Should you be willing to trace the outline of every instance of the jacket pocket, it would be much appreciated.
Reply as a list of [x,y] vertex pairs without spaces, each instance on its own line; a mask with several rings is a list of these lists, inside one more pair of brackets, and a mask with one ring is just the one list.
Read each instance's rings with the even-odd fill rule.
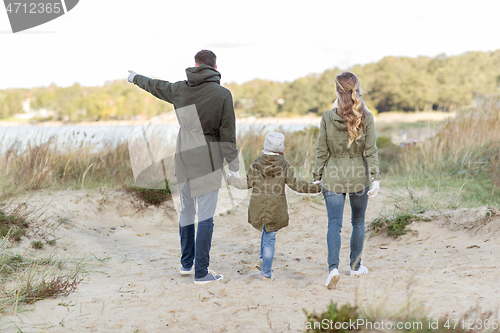
[[336,158],[337,157],[343,157],[347,154],[348,150],[347,146],[348,144],[348,139],[344,136],[335,136],[328,139],[328,144],[331,156]]
[[366,136],[365,134],[361,134],[363,135],[356,141],[355,141],[351,144],[350,151],[350,157],[361,157],[365,149],[365,144]]

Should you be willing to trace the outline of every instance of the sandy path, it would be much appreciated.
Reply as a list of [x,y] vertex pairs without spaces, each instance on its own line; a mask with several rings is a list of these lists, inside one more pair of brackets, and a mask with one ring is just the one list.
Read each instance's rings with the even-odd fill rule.
[[[233,214],[216,217],[210,267],[225,276],[223,281],[199,287],[193,284],[192,277],[179,276],[179,246],[177,223],[164,209],[150,208],[137,213],[128,194],[121,191],[102,193],[95,191],[63,191],[49,194],[44,192],[34,197],[33,202],[45,202],[50,213],[70,218],[71,223],[56,230],[58,253],[81,257],[92,253],[99,258],[111,257],[104,264],[94,260],[77,291],[69,296],[37,302],[32,311],[3,318],[2,332],[16,332],[15,328],[5,322],[11,319],[25,332],[237,332],[300,331],[304,326],[305,316],[303,311],[324,310],[330,301],[357,304],[380,310],[398,310],[409,303],[413,307],[424,305],[432,318],[448,314],[459,316],[477,304],[486,309],[497,310],[500,304],[495,294],[500,288],[498,273],[500,221],[496,218],[480,229],[465,230],[461,227],[454,231],[458,217],[414,224],[411,228],[419,232],[395,240],[382,236],[366,238],[363,261],[371,273],[360,278],[343,276],[335,290],[327,290],[323,285],[327,276],[326,251],[326,212],[322,198],[289,194],[291,225],[278,232],[274,268],[279,276],[274,282],[262,281],[253,264],[258,255],[260,234],[247,223],[245,203]],[[346,203],[342,236],[341,271],[347,274],[350,236],[349,207]],[[389,201],[383,193],[369,203],[366,221],[371,221]],[[44,255],[55,250],[49,247]]]

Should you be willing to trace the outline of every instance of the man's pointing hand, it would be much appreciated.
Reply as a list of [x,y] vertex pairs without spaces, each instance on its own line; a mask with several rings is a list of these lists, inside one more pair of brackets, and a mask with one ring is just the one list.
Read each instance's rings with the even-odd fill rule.
[[138,74],[135,72],[130,70],[128,71],[130,74],[128,76],[127,80],[129,81],[127,82],[134,83],[134,77]]

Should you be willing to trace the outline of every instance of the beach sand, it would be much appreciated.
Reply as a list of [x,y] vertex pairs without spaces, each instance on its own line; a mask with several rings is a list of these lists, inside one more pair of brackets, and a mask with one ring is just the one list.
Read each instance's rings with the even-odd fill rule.
[[[55,229],[57,245],[37,252],[40,257],[56,252],[59,256],[90,257],[86,272],[77,290],[68,296],[40,301],[15,315],[10,314],[1,318],[0,331],[17,332],[13,322],[24,332],[298,332],[304,330],[306,317],[303,311],[324,311],[331,301],[342,304],[349,303],[384,313],[410,308],[423,308],[432,319],[449,314],[451,318],[457,318],[473,307],[497,311],[500,304],[496,293],[500,288],[498,253],[500,249],[500,220],[498,216],[488,221],[484,219],[485,209],[451,211],[429,222],[414,223],[411,228],[416,231],[396,239],[382,235],[370,237],[368,230],[363,253],[363,263],[369,270],[369,274],[359,277],[348,277],[349,238],[351,229],[349,203],[345,208],[340,261],[341,278],[335,290],[327,290],[324,285],[328,273],[326,237],[327,225],[326,209],[322,197],[288,193],[290,226],[278,232],[273,267],[278,277],[273,281],[262,281],[254,263],[258,257],[260,233],[248,224],[246,210],[248,198],[241,203],[235,212],[215,217],[210,267],[224,276],[224,280],[201,286],[193,284],[193,276],[180,276],[180,251],[176,213],[173,209],[165,206],[140,209],[129,194],[120,190],[84,190],[76,191],[37,192],[30,199],[30,204],[45,207],[48,215],[65,217],[69,220]],[[367,224],[384,211],[389,210],[392,200],[383,190],[375,199],[370,200],[367,212]],[[94,256],[103,260],[90,260]]]

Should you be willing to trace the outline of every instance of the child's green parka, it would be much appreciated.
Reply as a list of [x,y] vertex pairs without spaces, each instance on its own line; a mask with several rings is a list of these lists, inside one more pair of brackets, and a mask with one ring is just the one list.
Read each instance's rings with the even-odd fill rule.
[[275,155],[261,154],[251,165],[246,179],[230,176],[228,180],[231,185],[241,189],[253,188],[248,210],[248,220],[254,228],[260,231],[265,227],[267,232],[276,231],[284,227],[288,226],[289,218],[287,208],[287,202],[285,192],[285,183],[293,190],[300,193],[316,193],[321,192],[321,188],[319,184],[299,180],[295,178],[294,172],[289,164],[282,155]]

